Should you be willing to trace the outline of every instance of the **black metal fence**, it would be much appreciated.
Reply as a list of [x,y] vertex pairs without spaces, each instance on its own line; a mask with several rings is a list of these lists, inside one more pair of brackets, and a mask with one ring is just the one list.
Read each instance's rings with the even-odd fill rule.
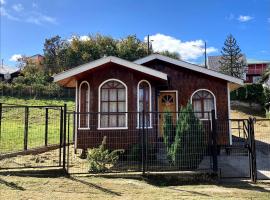
[[[187,112],[168,113],[154,112],[138,112],[118,113],[117,115],[110,113],[78,113],[72,112],[67,115],[68,120],[67,140],[70,141],[73,136],[69,135],[74,131],[75,146],[67,144],[67,170],[69,173],[128,172],[140,172],[144,173],[149,172],[174,171],[217,171],[217,147],[216,132],[216,126],[211,117],[216,115],[209,113],[204,113],[205,119],[200,121],[197,117],[202,113]],[[108,127],[114,125],[119,127]],[[72,128],[68,124],[73,124]]]
[[63,132],[64,124],[64,106],[38,106],[16,105],[0,103],[0,169],[9,168],[34,167],[57,166],[62,165]]
[[[177,172],[184,171],[202,171],[219,173],[222,178],[231,178],[240,177],[251,178],[254,182],[258,179],[270,179],[270,119],[234,119],[224,120],[216,119],[214,111],[206,113],[182,112],[173,113],[163,112],[141,112],[111,113],[89,113],[67,112],[67,106],[37,106],[11,105],[0,103],[0,169],[58,166],[70,173],[140,172],[145,173],[171,171]],[[197,117],[206,116],[203,120]]]

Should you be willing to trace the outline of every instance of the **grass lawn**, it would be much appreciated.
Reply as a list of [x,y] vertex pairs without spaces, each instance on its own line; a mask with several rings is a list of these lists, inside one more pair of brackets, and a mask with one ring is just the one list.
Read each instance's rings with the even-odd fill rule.
[[203,184],[184,185],[178,184],[170,185],[156,184],[151,181],[140,178],[107,178],[95,177],[75,176],[67,177],[63,176],[57,177],[43,177],[14,175],[8,176],[4,175],[0,175],[0,199],[14,199],[18,200],[27,199],[32,199],[36,200],[43,199],[63,199],[67,200],[72,199],[81,199],[79,200],[90,199],[102,200],[111,199],[163,199],[222,199],[235,199],[239,200],[244,199],[270,199],[270,182],[259,183],[254,185],[246,181],[239,181]]
[[[0,153],[7,152],[12,152],[16,151],[23,150],[24,141],[25,113],[25,108],[4,108],[3,106],[2,115],[1,133],[0,142]],[[33,148],[43,146],[45,141],[45,108],[33,108],[29,107],[29,116],[28,139],[28,148]],[[45,99],[31,99],[23,98],[5,97],[1,97],[0,102],[8,104],[31,105],[35,105],[44,106],[49,105],[62,106],[66,103],[69,111],[74,109],[74,102],[71,100]],[[60,122],[60,110],[49,109],[48,114],[49,117],[48,122],[48,144],[59,144]]]

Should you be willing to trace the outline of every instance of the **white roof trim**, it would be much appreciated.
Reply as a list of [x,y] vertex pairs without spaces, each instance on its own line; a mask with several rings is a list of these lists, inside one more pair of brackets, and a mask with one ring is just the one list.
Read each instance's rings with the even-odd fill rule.
[[152,60],[157,59],[185,68],[198,72],[222,79],[227,81],[241,85],[243,85],[244,84],[242,79],[237,78],[217,72],[213,70],[207,69],[200,66],[183,61],[174,59],[169,57],[158,54],[154,54],[150,55],[141,59],[134,61],[134,63],[139,64],[143,64]]
[[69,70],[54,75],[54,82],[57,82],[62,80],[73,76],[89,70],[93,69],[102,65],[110,62],[121,65],[134,70],[165,80],[167,80],[167,74],[147,67],[122,59],[113,56],[109,56],[81,65]]

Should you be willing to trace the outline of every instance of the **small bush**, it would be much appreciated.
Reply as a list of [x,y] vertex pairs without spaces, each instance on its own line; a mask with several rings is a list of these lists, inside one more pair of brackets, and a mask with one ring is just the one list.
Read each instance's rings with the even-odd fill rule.
[[106,141],[107,137],[105,135],[100,146],[97,148],[88,149],[87,155],[87,159],[89,163],[89,172],[98,173],[106,172],[116,164],[119,158],[119,154],[125,153],[124,152],[124,150],[120,149],[114,150],[110,152],[109,149],[106,148]]

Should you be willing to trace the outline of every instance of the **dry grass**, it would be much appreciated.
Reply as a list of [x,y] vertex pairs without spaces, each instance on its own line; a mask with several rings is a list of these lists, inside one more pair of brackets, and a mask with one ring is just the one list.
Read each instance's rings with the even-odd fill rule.
[[270,183],[261,183],[254,185],[248,182],[221,183],[216,184],[165,186],[157,185],[141,179],[121,178],[81,177],[63,177],[41,177],[7,176],[0,175],[0,198],[5,200],[12,199],[20,200],[25,199],[31,199],[35,200],[44,199],[63,199],[67,200],[72,199],[95,199],[99,200],[112,199],[182,199],[253,199],[270,199]]

